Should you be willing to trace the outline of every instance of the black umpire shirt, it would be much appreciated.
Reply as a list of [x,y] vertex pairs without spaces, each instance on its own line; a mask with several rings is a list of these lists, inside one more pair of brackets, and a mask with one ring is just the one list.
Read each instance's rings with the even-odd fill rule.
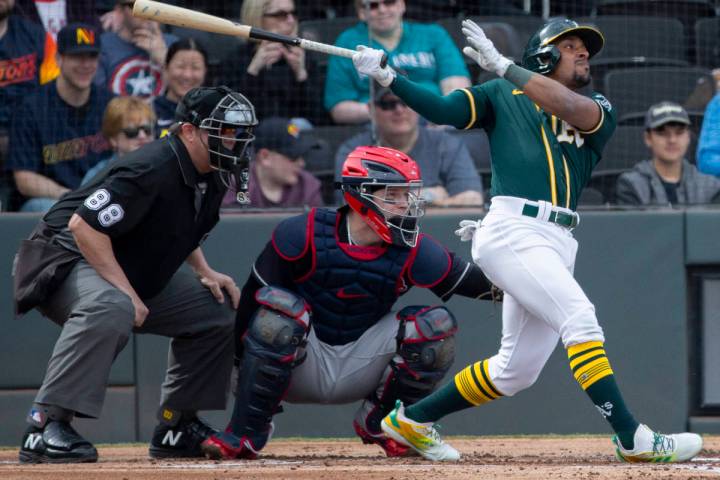
[[67,228],[70,217],[75,213],[82,217],[90,226],[111,238],[114,254],[132,286],[141,298],[146,299],[158,294],[190,254],[196,249],[219,220],[219,209],[226,190],[217,171],[202,176],[195,168],[187,150],[179,138],[170,134],[118,159],[97,175],[89,184],[63,196],[44,217],[44,222],[55,232],[58,243],[71,250],[79,250]]

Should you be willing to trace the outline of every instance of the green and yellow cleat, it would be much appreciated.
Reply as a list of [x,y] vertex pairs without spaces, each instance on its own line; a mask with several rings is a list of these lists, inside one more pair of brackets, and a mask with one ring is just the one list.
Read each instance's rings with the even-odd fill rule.
[[425,458],[434,461],[456,461],[460,459],[460,453],[454,448],[443,441],[432,423],[424,423],[416,422],[406,417],[404,413],[404,407],[401,401],[397,400],[395,408],[382,420],[381,427],[385,434],[397,442],[412,448]]

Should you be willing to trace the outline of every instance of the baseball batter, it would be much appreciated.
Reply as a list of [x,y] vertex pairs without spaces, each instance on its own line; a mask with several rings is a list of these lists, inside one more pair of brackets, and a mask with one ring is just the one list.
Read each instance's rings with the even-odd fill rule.
[[291,403],[339,404],[363,400],[354,420],[354,429],[364,442],[379,444],[389,456],[404,455],[409,449],[381,432],[380,421],[394,406],[397,398],[411,404],[429,394],[445,375],[454,358],[455,317],[443,306],[409,306],[395,312],[392,307],[398,298],[414,286],[427,288],[444,301],[456,294],[476,298],[492,290],[479,267],[456,256],[427,235],[419,234],[419,218],[424,214],[419,196],[420,170],[411,157],[390,148],[360,146],[348,155],[343,167],[341,185],[347,205],[338,209],[317,209],[281,222],[255,264],[243,291],[236,326],[236,350],[240,358],[235,407],[227,429],[203,442],[203,450],[212,458],[255,458],[270,438],[273,430],[272,418],[283,399]]
[[615,113],[609,101],[596,92],[586,96],[579,91],[590,83],[589,59],[601,50],[604,40],[600,30],[565,19],[554,19],[530,38],[520,67],[500,54],[478,25],[466,19],[462,26],[469,45],[463,51],[484,69],[496,73],[500,78],[440,97],[397,75],[390,67],[380,68],[381,51],[361,47],[353,60],[357,70],[390,87],[400,98],[430,121],[462,128],[485,128],[490,139],[492,155],[491,208],[482,222],[463,221],[457,235],[472,242],[472,257],[489,279],[505,292],[503,307],[503,333],[499,353],[459,371],[454,380],[423,400],[406,408],[401,402],[383,419],[382,428],[390,437],[434,460],[458,460],[459,452],[441,440],[432,424],[446,414],[517,393],[533,385],[560,338],[567,351],[572,374],[616,433],[613,439],[620,460],[644,462],[672,462],[689,460],[702,449],[702,438],[690,433],[662,435],[637,422],[625,404],[604,349],[604,337],[593,306],[573,276],[577,245],[571,231],[578,225],[577,200],[616,125]]

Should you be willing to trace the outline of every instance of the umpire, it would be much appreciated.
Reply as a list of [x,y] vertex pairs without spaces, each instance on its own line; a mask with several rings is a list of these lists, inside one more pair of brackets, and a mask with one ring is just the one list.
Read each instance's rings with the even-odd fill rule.
[[231,173],[246,161],[246,149],[254,137],[251,132],[257,122],[252,104],[243,96],[224,87],[191,89],[178,105],[173,133],[133,152],[99,173],[91,184],[65,195],[43,218],[28,239],[23,241],[15,261],[15,308],[18,315],[35,308],[62,327],[41,386],[26,420],[30,425],[23,438],[19,458],[22,463],[51,462],[55,463],[96,462],[97,450],[70,426],[74,416],[96,418],[100,415],[112,362],[128,342],[131,332],[156,334],[171,337],[167,375],[163,384],[157,425],[150,445],[151,457],[189,457],[201,455],[199,444],[214,431],[196,416],[197,410],[224,409],[233,357],[233,328],[240,292],[232,278],[212,269],[205,259],[200,245],[219,219],[219,210]]

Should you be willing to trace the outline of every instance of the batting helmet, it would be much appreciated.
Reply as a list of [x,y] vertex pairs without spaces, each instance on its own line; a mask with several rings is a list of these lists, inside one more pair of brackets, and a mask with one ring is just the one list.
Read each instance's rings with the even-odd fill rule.
[[559,18],[551,20],[538,30],[529,40],[524,51],[522,62],[524,68],[543,75],[551,73],[559,62],[561,54],[559,50],[553,43],[565,35],[571,34],[576,35],[582,39],[588,51],[590,58],[600,52],[604,43],[604,38],[601,32],[593,26],[581,25],[574,21],[566,18]]
[[387,147],[360,146],[350,153],[343,164],[342,175],[340,185],[344,198],[351,209],[358,213],[363,219],[385,242],[397,245],[415,247],[419,232],[419,218],[424,215],[424,206],[421,197],[422,182],[419,168],[414,160],[402,152]]

